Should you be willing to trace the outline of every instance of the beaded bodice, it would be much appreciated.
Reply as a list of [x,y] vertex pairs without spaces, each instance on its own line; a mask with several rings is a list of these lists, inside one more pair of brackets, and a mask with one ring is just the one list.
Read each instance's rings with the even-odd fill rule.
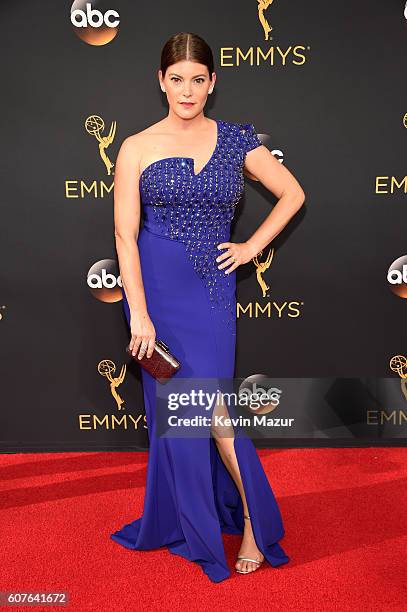
[[230,229],[237,204],[244,192],[244,180],[243,169],[246,153],[250,150],[262,144],[255,131],[253,124],[241,124],[216,120],[218,129],[216,145],[211,157],[201,171],[195,174],[194,169],[194,160],[189,157],[169,157],[160,159],[147,166],[140,175],[140,194],[142,205],[143,226],[146,230],[165,238],[182,242],[195,270],[208,290],[212,307],[221,309],[226,322],[233,324],[236,316],[234,300],[230,298],[231,276],[235,273],[225,274],[224,269],[219,270],[216,258],[225,251],[216,249],[218,244],[230,240]]

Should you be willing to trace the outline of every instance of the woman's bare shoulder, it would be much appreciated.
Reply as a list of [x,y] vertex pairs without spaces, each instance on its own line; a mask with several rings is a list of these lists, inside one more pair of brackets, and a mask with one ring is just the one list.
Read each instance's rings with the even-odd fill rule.
[[124,142],[132,146],[138,147],[143,145],[143,143],[148,142],[152,137],[163,134],[163,121],[161,120],[155,123],[148,126],[144,129],[140,131],[130,135],[125,138]]

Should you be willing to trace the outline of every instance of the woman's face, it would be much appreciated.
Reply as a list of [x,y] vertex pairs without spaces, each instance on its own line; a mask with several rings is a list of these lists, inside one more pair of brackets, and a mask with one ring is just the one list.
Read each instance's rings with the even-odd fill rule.
[[[206,102],[208,94],[212,92],[215,82],[217,76],[213,72],[211,81],[206,65],[187,60],[184,60],[171,65],[167,68],[164,79],[162,77],[162,71],[159,69],[159,78],[161,89],[166,93],[170,109],[182,118],[189,118],[195,116],[202,112]],[[191,104],[182,104],[187,102]]]

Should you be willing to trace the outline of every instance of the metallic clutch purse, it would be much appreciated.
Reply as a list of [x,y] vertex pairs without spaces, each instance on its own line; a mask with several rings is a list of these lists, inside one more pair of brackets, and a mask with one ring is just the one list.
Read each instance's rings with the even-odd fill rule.
[[168,346],[163,341],[156,339],[153,353],[149,359],[146,352],[141,359],[138,359],[138,354],[140,347],[134,357],[128,345],[126,348],[126,352],[142,367],[163,385],[170,378],[180,369],[181,365],[179,361],[170,351]]

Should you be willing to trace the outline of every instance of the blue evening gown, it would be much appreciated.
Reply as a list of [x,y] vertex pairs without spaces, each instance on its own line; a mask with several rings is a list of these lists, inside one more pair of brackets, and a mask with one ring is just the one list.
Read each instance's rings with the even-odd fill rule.
[[[148,312],[155,327],[157,339],[163,340],[182,364],[175,377],[232,379],[234,375],[236,332],[236,271],[225,275],[224,269],[218,270],[216,259],[223,251],[216,248],[217,244],[230,240],[230,228],[236,207],[244,191],[243,167],[246,153],[262,144],[252,123],[242,124],[216,120],[218,130],[217,143],[209,162],[195,175],[193,159],[188,157],[169,157],[157,160],[145,168],[140,177],[140,193],[144,223],[139,233],[138,244]],[[211,581],[219,582],[230,576],[221,533],[242,534],[244,529],[243,506],[239,491],[220,457],[213,437],[173,438],[156,435],[155,400],[157,382],[145,370],[141,369],[145,409],[150,441],[143,515],[111,535],[112,539],[128,549],[145,550],[167,546],[169,551],[199,564]],[[284,535],[281,513],[251,438],[237,434],[234,444],[257,546],[274,568],[288,562],[289,558],[278,542]],[[129,306],[123,289],[123,304],[128,325],[130,321]]]

